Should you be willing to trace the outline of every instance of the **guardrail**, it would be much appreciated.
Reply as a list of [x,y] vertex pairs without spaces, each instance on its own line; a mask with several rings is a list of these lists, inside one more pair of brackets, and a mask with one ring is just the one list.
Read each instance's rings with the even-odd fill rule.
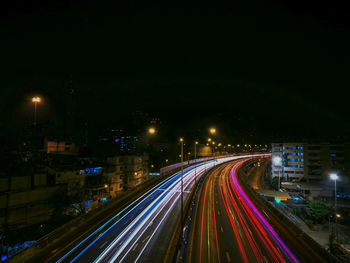
[[[257,154],[255,153],[239,153],[235,154],[231,154],[214,156],[201,158],[194,159],[182,162],[183,166],[194,164],[198,163],[215,159],[233,156],[237,156],[251,154]],[[181,167],[181,162],[167,166],[163,167],[160,170],[160,174],[162,174],[173,170]],[[265,153],[268,155],[269,155],[269,153]]]

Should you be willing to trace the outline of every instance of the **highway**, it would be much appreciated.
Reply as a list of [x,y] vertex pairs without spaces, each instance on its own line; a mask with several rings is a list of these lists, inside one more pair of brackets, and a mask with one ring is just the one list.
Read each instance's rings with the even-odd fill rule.
[[[166,179],[132,202],[125,208],[109,218],[106,222],[97,228],[91,233],[84,235],[79,239],[67,245],[66,249],[53,256],[47,261],[54,262],[162,262],[165,255],[174,229],[180,214],[180,201],[181,173],[179,172]],[[185,201],[191,189],[193,188],[196,174],[198,178],[208,169],[214,166],[213,160],[184,169],[183,179],[184,201]],[[241,156],[216,159],[215,165],[236,159],[243,157]]]
[[263,209],[258,210],[251,200],[243,190],[237,178],[237,168],[249,158],[242,160],[237,160],[227,163],[215,168],[207,178],[203,185],[198,197],[198,201],[196,205],[193,228],[190,234],[190,241],[188,246],[186,262],[300,262],[296,256],[281,239],[269,222],[269,217]]

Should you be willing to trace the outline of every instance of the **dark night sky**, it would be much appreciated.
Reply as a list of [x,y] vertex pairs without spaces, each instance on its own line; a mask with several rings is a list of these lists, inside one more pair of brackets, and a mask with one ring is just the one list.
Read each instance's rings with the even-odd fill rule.
[[244,118],[265,135],[276,133],[282,134],[317,135],[350,134],[348,99],[343,91],[349,87],[350,7],[348,3],[337,1],[328,4],[318,1],[232,1],[216,1],[205,5],[197,1],[168,1],[164,3],[141,3],[123,4],[118,1],[53,1],[32,1],[16,0],[1,10],[3,65],[0,96],[4,99],[0,107],[4,128],[23,122],[28,104],[23,103],[27,97],[37,92],[46,96],[47,119],[60,116],[60,96],[68,81],[68,74],[72,73],[79,101],[77,105],[84,113],[82,117],[96,123],[113,123],[137,108],[141,108],[177,127],[181,124],[201,126],[202,122],[226,123],[225,129],[236,129],[241,124],[238,119]]

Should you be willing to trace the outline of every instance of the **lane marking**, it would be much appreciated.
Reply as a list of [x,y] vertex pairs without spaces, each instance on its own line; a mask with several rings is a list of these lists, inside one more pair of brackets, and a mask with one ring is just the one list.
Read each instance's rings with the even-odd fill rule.
[[228,252],[226,252],[226,256],[229,263],[230,261],[230,257]]
[[149,235],[145,236],[147,237],[141,242],[144,243],[149,237]]
[[138,244],[139,243],[136,243],[132,251],[135,251],[136,247],[137,249]]
[[219,210],[217,211],[218,215],[221,215]]
[[221,232],[223,232],[223,229],[221,225]]
[[102,247],[104,247],[108,241],[105,242],[98,248],[102,249]]

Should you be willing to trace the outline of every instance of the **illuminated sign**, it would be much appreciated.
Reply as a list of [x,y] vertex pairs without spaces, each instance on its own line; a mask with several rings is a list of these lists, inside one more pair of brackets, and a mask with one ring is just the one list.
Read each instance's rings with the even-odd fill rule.
[[102,167],[97,167],[93,168],[87,168],[85,169],[85,173],[86,175],[97,174],[101,173]]

